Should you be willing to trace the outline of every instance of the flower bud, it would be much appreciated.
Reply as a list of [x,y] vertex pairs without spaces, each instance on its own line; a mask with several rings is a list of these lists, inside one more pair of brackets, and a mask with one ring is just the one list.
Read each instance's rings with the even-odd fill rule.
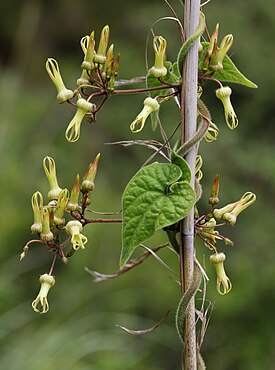
[[221,174],[217,173],[212,187],[211,194],[208,201],[209,203],[210,204],[215,205],[219,203],[219,196],[218,198],[219,192],[219,181],[220,175]]
[[106,55],[106,60],[104,65],[104,69],[103,70],[102,75],[106,80],[110,80],[112,72],[114,60],[114,53],[113,55],[114,44],[112,44],[109,48]]
[[99,45],[97,52],[94,57],[94,61],[95,63],[104,64],[106,60],[106,56],[105,56],[108,44],[110,30],[108,25],[107,25],[102,29],[100,38]]
[[217,44],[219,29],[219,24],[217,23],[213,32],[211,36],[209,44],[204,57],[202,65],[203,70],[207,71],[208,70],[210,61],[214,47],[215,44]]
[[159,104],[156,99],[154,99],[149,97],[145,99],[143,104],[144,104],[143,110],[139,113],[135,120],[131,123],[130,128],[133,133],[140,132],[143,128],[148,117],[151,113],[158,110],[159,108]]
[[[85,246],[83,246],[87,243],[88,239],[85,236],[80,233],[81,232],[83,228],[81,223],[79,221],[75,220],[68,222],[65,229],[68,235],[69,234],[71,237],[71,243],[73,244],[73,248],[74,250],[78,250],[79,248],[84,249],[85,249]],[[68,253],[67,256],[68,257],[69,257]]]
[[43,160],[43,167],[49,183],[50,191],[48,192],[48,196],[49,200],[57,199],[59,195],[62,190],[59,186],[58,183],[56,173],[56,167],[54,159],[48,156],[46,156]]
[[220,45],[219,51],[218,54],[218,63],[222,65],[223,63],[224,58],[227,53],[231,47],[233,43],[233,36],[234,35],[230,34],[224,37]]
[[54,237],[54,236],[50,229],[50,218],[49,211],[47,207],[43,207],[41,211],[42,226],[42,230],[40,234],[40,237],[43,242],[46,242],[51,241]]
[[60,226],[64,224],[65,223],[65,219],[64,215],[65,209],[67,205],[69,196],[69,192],[68,189],[63,189],[60,193],[58,199],[55,211],[54,210],[53,223],[56,225]]
[[218,99],[220,99],[224,107],[225,118],[228,126],[231,129],[235,129],[238,125],[238,119],[236,115],[230,100],[230,96],[232,92],[231,88],[227,86],[225,87],[221,87],[220,89],[216,90],[216,95]]
[[89,39],[88,46],[86,47],[87,38],[82,38],[81,42],[81,46],[84,52],[84,60],[81,65],[82,68],[88,70],[93,70],[94,68],[94,61],[95,49],[94,51],[95,44],[94,35],[94,31],[90,34]]
[[250,192],[246,192],[242,197],[236,204],[236,205],[232,211],[224,213],[223,218],[226,221],[231,225],[235,225],[235,224],[237,220],[237,216],[244,210],[256,201],[256,196],[254,193]]
[[49,306],[47,298],[50,288],[55,284],[55,280],[53,276],[46,274],[44,274],[40,276],[39,281],[41,285],[40,290],[36,299],[32,302],[32,306],[35,312],[37,312],[41,314],[47,313],[49,309]]
[[81,187],[81,192],[84,193],[88,193],[91,191],[93,191],[95,186],[94,181],[96,176],[98,164],[100,157],[100,153],[98,153],[94,161],[90,163],[83,177],[83,181]]
[[25,258],[27,254],[29,249],[28,245],[25,245],[21,254],[20,255],[20,261],[24,259]]
[[67,89],[64,84],[61,76],[59,68],[58,63],[55,59],[51,58],[48,58],[46,62],[46,69],[48,73],[48,74],[55,86],[57,90],[57,99],[58,103],[63,103],[68,100],[72,98],[74,96],[74,92],[70,90]]
[[167,68],[165,67],[166,57],[166,40],[161,36],[155,36],[153,42],[154,51],[155,55],[155,59],[154,66],[150,68],[148,72],[148,74],[157,78],[161,77],[165,77],[167,73]]
[[42,231],[41,214],[41,210],[43,206],[43,198],[42,194],[38,191],[34,193],[31,200],[32,206],[33,211],[34,221],[31,227],[31,232],[34,233],[39,233]]
[[71,192],[71,196],[69,201],[67,205],[67,209],[70,211],[76,211],[79,209],[78,198],[79,200],[80,188],[80,180],[79,173],[76,177],[75,182],[73,188]]
[[[214,266],[216,271],[217,277],[217,290],[219,294],[224,295],[230,292],[232,288],[232,285],[230,280],[227,276],[224,269],[224,265],[223,262],[224,262],[226,258],[225,254],[221,253],[217,253],[215,254],[210,256],[210,261]],[[221,284],[223,289],[221,291]]]
[[79,139],[80,135],[80,130],[82,121],[87,113],[93,110],[95,106],[91,103],[82,98],[79,98],[77,102],[77,110],[74,117],[73,118],[69,124],[66,130],[65,136],[68,141],[71,142],[75,142]]
[[113,62],[111,71],[110,80],[108,84],[108,90],[113,92],[115,84],[115,79],[118,74],[120,61],[120,54],[119,52],[116,58],[115,58]]
[[208,68],[209,70],[214,71],[214,72],[219,71],[223,69],[223,66],[221,62],[220,64],[218,58],[219,50],[217,45],[217,41],[215,41],[214,44],[213,50],[211,55],[210,62]]

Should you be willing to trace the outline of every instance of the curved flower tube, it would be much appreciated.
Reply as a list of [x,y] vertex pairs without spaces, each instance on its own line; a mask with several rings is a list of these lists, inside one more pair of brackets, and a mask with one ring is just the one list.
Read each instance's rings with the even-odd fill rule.
[[48,192],[48,196],[49,200],[57,199],[59,195],[62,190],[59,186],[58,183],[56,173],[56,167],[54,159],[52,157],[46,156],[43,160],[43,167],[49,183],[50,191]]
[[251,205],[256,201],[256,196],[254,193],[250,192],[246,192],[242,197],[237,203],[233,210],[230,212],[228,212],[224,213],[223,218],[226,221],[231,225],[235,225],[235,224],[237,220],[237,216],[243,211]]
[[225,117],[227,125],[230,129],[235,129],[238,125],[238,119],[236,114],[231,103],[230,98],[232,91],[230,87],[226,86],[216,90],[216,95],[218,99],[220,99],[224,107],[224,109]]
[[34,233],[41,233],[42,229],[41,214],[41,210],[43,206],[43,198],[42,194],[38,191],[34,193],[31,199],[32,207],[33,211],[34,221],[31,227],[31,232]]
[[81,98],[77,100],[77,110],[74,117],[73,118],[69,124],[66,130],[65,135],[66,139],[70,142],[75,142],[79,139],[80,135],[80,130],[82,121],[88,112],[93,110],[94,108],[94,104],[87,102],[85,99]]
[[232,288],[232,284],[230,280],[227,276],[224,269],[224,265],[223,262],[224,262],[226,258],[225,254],[221,253],[220,253],[215,254],[210,256],[210,261],[214,266],[216,271],[217,277],[217,290],[219,294],[224,295],[230,292]]
[[155,55],[155,59],[154,66],[150,68],[148,72],[148,74],[157,78],[161,77],[165,77],[167,73],[167,68],[165,67],[166,57],[166,40],[161,36],[155,36],[153,42],[154,51]]
[[36,298],[32,303],[32,307],[36,313],[44,314],[47,313],[49,309],[49,304],[47,298],[50,288],[55,284],[55,280],[54,277],[48,274],[44,274],[40,276],[39,281],[41,285],[41,287],[37,297]]
[[47,207],[43,207],[41,212],[42,226],[42,230],[40,234],[40,237],[43,242],[47,242],[53,239],[54,237],[53,233],[51,232],[50,227],[49,211]]
[[73,91],[66,88],[63,82],[60,72],[58,63],[55,59],[51,58],[48,58],[46,62],[46,69],[48,73],[48,74],[55,86],[57,90],[57,100],[60,104],[70,99],[74,96],[74,92]]
[[225,56],[231,47],[233,43],[233,35],[231,34],[229,34],[225,36],[221,42],[220,47],[218,53],[218,62],[221,66],[223,63],[223,61]]
[[83,228],[81,223],[79,221],[75,220],[68,222],[65,229],[67,233],[71,236],[71,243],[73,244],[73,248],[74,250],[78,250],[79,248],[84,249],[85,249],[85,244],[86,244],[88,240],[85,236],[80,233],[81,232]]
[[95,49],[94,51],[95,43],[94,36],[94,32],[93,30],[89,37],[88,41],[88,45],[86,48],[86,41],[87,41],[86,37],[82,38],[81,41],[81,46],[84,53],[84,60],[81,65],[82,68],[88,70],[93,70],[94,68],[94,59]]
[[[82,85],[90,85],[90,83],[89,76],[86,69],[83,69],[81,75],[81,77],[77,79],[77,85],[78,87]],[[85,56],[87,52],[89,41],[89,36],[87,35],[83,37],[82,38],[80,42],[81,47],[85,58]]]
[[154,99],[149,97],[145,99],[143,104],[144,104],[143,110],[139,113],[135,120],[131,123],[130,128],[133,133],[135,133],[140,132],[143,128],[148,117],[151,113],[158,110],[159,108],[159,104],[156,99]]

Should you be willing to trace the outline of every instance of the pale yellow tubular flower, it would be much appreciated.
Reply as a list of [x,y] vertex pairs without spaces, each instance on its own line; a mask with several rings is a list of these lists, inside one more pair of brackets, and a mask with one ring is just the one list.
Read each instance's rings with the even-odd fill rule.
[[167,73],[167,68],[165,67],[166,57],[166,40],[161,36],[155,36],[153,42],[154,51],[155,55],[155,59],[154,66],[149,69],[148,73],[152,76],[157,77],[155,78],[164,77]]
[[251,205],[256,201],[256,196],[254,193],[250,192],[246,192],[242,197],[236,204],[236,205],[232,211],[224,213],[223,218],[226,221],[231,225],[235,225],[235,224],[237,220],[237,216],[243,211]]
[[57,100],[60,104],[70,99],[74,96],[74,92],[73,91],[66,88],[62,79],[60,72],[58,63],[55,59],[51,58],[48,58],[46,62],[46,69],[48,73],[48,74],[55,86],[57,90]]
[[47,313],[49,309],[49,305],[47,297],[50,289],[55,283],[55,281],[54,277],[48,274],[44,274],[40,276],[39,281],[41,285],[40,290],[37,297],[36,298],[32,303],[32,307],[36,313],[44,314]]
[[77,110],[74,117],[73,118],[69,124],[66,130],[65,135],[66,139],[70,142],[75,142],[79,139],[80,135],[81,124],[86,114],[94,109],[94,105],[93,104],[88,102],[84,99],[83,98],[79,98],[77,102]]
[[223,253],[217,253],[215,254],[210,256],[210,261],[214,266],[216,271],[217,279],[217,290],[219,294],[224,295],[230,292],[232,288],[232,284],[230,280],[226,274],[224,267],[224,262],[226,258],[225,254]]
[[148,117],[151,113],[158,110],[159,108],[159,104],[156,99],[155,99],[148,97],[143,101],[144,106],[142,110],[131,124],[130,126],[130,130],[134,133],[140,132],[143,128]]
[[[89,76],[86,69],[82,69],[82,73],[80,78],[77,81],[77,85],[78,87],[82,85],[90,85]],[[87,52],[89,41],[89,36],[87,35],[83,37],[82,38],[80,42],[81,47],[85,58],[85,56]]]
[[43,206],[43,198],[42,194],[38,191],[33,194],[31,201],[33,211],[34,221],[31,227],[31,232],[34,233],[40,233],[42,230],[41,214],[41,210]]
[[226,86],[224,87],[219,88],[221,89],[216,90],[216,94],[217,98],[221,100],[222,104],[223,104],[225,117],[227,125],[230,129],[235,129],[238,125],[238,119],[230,100],[230,98],[232,91],[230,87]]
[[226,54],[227,54],[233,43],[233,35],[231,34],[227,34],[223,39],[220,45],[220,47],[218,53],[218,61],[222,66],[224,58]]
[[47,207],[43,207],[41,211],[42,229],[41,234],[40,232],[40,237],[43,242],[47,242],[52,240],[54,237],[54,236],[50,229],[50,222],[49,211]]
[[60,193],[58,199],[56,207],[54,211],[54,215],[53,220],[54,224],[60,226],[64,224],[65,222],[65,216],[64,218],[65,209],[67,205],[69,198],[69,193],[68,189],[63,189]]
[[86,244],[88,240],[85,236],[81,234],[82,229],[83,229],[82,225],[79,221],[75,220],[68,222],[65,229],[67,233],[67,234],[71,236],[71,241],[74,250],[78,250],[79,248],[84,249],[85,249],[85,244]]
[[56,167],[54,159],[52,157],[46,156],[43,160],[43,168],[49,183],[50,191],[49,189],[48,196],[49,200],[57,199],[59,195],[62,190],[59,186],[58,184],[56,172]]

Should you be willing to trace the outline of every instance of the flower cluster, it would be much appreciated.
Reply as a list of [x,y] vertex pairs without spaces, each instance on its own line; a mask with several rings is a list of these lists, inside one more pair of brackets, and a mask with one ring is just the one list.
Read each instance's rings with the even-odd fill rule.
[[[217,249],[217,241],[222,241],[227,245],[234,245],[231,240],[223,235],[216,229],[228,224],[232,226],[236,224],[238,215],[255,202],[256,198],[255,194],[251,192],[247,192],[237,201],[229,204],[219,209],[215,208],[219,201],[219,183],[220,175],[217,174],[214,181],[209,199],[209,204],[211,205],[211,209],[203,216],[199,216],[197,210],[197,217],[195,221],[195,226],[196,234],[204,243],[214,254],[210,256],[210,262],[214,265],[217,275],[217,290],[222,295],[230,292],[232,285],[224,270],[224,262],[226,258],[225,253],[219,253]],[[222,223],[217,223],[222,220]]]
[[[108,47],[110,29],[107,24],[101,31],[98,47],[96,50],[95,35],[94,31],[89,35],[84,36],[81,40],[80,43],[84,56],[81,66],[82,70],[81,76],[77,79],[75,90],[67,89],[64,84],[59,67],[58,62],[52,58],[48,58],[46,62],[46,70],[48,74],[55,86],[57,91],[57,99],[58,103],[63,103],[67,101],[77,108],[75,115],[69,124],[65,134],[66,139],[70,142],[75,142],[79,139],[82,120],[86,117],[92,121],[95,121],[97,112],[101,109],[108,97],[114,90],[115,80],[119,70],[120,54],[115,57],[113,44]],[[97,97],[101,97],[102,99],[98,106],[92,100]],[[76,104],[70,100],[76,97]]]
[[[85,249],[85,245],[88,241],[87,237],[82,234],[83,226],[93,221],[85,217],[85,210],[90,201],[90,195],[94,188],[100,154],[98,154],[93,162],[89,166],[83,177],[81,185],[79,173],[76,177],[71,193],[65,188],[61,188],[58,183],[55,163],[54,159],[48,156],[43,159],[43,166],[49,185],[49,190],[47,195],[48,201],[44,203],[43,195],[38,190],[33,194],[31,201],[33,212],[33,223],[30,229],[33,234],[37,234],[38,238],[30,240],[25,246],[20,256],[20,261],[26,256],[30,243],[40,243],[51,252],[54,254],[53,262],[49,273],[40,276],[41,289],[36,299],[33,301],[32,306],[35,311],[41,313],[46,313],[49,308],[47,297],[50,288],[55,284],[55,280],[52,274],[56,261],[57,257],[60,257],[64,263],[67,263],[69,258],[79,249]],[[65,251],[68,244],[72,245],[70,249]]]

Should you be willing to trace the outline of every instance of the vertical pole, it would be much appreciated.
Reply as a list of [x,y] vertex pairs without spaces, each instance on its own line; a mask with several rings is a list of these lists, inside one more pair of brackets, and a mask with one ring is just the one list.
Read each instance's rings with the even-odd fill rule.
[[[181,104],[182,112],[182,144],[193,136],[196,131],[197,119],[197,92],[198,70],[198,40],[190,48],[188,52],[184,63]],[[181,276],[182,292],[186,291],[189,285],[193,275],[195,247],[194,246],[194,207],[183,221],[181,228],[180,247],[181,251],[180,255],[181,263]],[[188,370],[197,370],[196,330],[195,323],[195,304],[193,298],[189,304],[186,317],[184,349],[183,364],[183,369]],[[184,21],[185,39],[189,38],[194,32],[198,25],[200,8],[200,0],[185,0],[184,11]],[[192,176],[191,185],[194,189],[195,167],[197,151],[197,147],[195,145],[186,156],[186,160],[190,167]]]

